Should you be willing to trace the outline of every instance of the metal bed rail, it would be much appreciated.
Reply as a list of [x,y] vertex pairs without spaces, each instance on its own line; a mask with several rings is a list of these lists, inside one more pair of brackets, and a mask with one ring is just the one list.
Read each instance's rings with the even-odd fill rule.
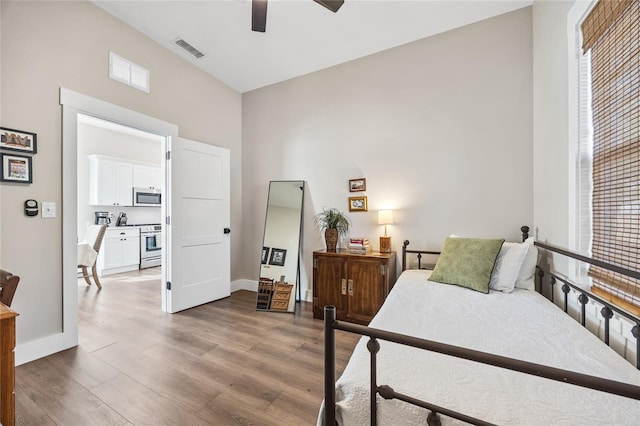
[[370,354],[371,381],[370,394],[371,425],[377,425],[377,394],[386,399],[398,399],[430,410],[429,424],[439,424],[438,413],[478,425],[490,425],[487,422],[395,392],[390,385],[377,385],[377,354],[380,348],[378,339],[426,350],[532,375],[630,398],[640,401],[640,386],[634,385],[547,366],[446,344],[336,320],[336,311],[334,306],[326,306],[324,310],[325,342],[325,377],[324,390],[325,396],[324,419],[325,425],[335,425],[335,329],[371,337],[367,345]]
[[[545,276],[549,275],[547,281],[550,288],[548,298],[555,303],[555,286],[559,280],[562,284],[561,290],[563,294],[563,311],[569,315],[569,295],[572,290],[580,293],[577,299],[580,305],[580,322],[582,326],[587,327],[586,305],[592,300],[603,306],[600,313],[604,322],[604,335],[602,339],[606,345],[610,345],[610,320],[617,314],[634,324],[631,329],[631,333],[636,341],[636,368],[640,370],[640,318],[633,314],[590,291],[572,282],[567,278],[551,271],[545,272],[541,267],[537,266],[537,276],[540,284],[539,291],[544,295]],[[555,253],[583,262],[587,263],[631,277],[640,279],[640,272],[627,269],[591,258],[548,244],[535,241],[534,245],[549,252]]]

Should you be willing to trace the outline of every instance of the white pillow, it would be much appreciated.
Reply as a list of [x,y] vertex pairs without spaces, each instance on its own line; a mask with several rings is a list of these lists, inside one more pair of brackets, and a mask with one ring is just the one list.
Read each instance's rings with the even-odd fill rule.
[[515,243],[505,242],[502,246],[495,263],[489,286],[491,289],[508,293],[513,290],[523,262],[531,244],[527,243]]
[[537,263],[538,252],[537,247],[534,246],[533,241],[533,237],[528,238],[524,244],[528,244],[528,250],[520,268],[515,284],[515,288],[531,290],[535,290],[535,279],[534,281],[536,263]]

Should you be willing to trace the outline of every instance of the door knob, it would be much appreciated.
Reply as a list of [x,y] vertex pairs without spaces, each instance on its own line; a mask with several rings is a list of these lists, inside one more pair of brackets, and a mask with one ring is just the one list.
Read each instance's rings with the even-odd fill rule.
[[229,234],[231,232],[230,228],[224,228],[224,234]]

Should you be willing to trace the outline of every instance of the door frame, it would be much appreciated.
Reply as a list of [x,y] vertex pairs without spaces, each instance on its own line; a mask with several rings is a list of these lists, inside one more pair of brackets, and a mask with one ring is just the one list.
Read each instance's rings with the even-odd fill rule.
[[[60,103],[62,107],[62,235],[63,307],[62,332],[51,343],[57,347],[48,347],[48,354],[78,345],[78,308],[77,285],[77,127],[77,114],[81,113],[159,135],[169,140],[178,136],[178,126],[174,124],[134,111],[61,87],[60,92]],[[162,171],[164,175],[166,165],[163,161]],[[165,201],[162,211],[163,218],[165,213]]]

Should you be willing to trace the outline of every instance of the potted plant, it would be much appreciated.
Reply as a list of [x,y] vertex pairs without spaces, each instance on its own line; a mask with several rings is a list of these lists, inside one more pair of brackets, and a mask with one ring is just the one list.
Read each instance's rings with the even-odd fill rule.
[[314,221],[317,228],[325,233],[325,240],[327,248],[327,251],[336,251],[337,242],[340,236],[346,235],[349,230],[351,223],[349,218],[342,212],[334,208],[327,209],[325,207],[322,212],[314,216]]

